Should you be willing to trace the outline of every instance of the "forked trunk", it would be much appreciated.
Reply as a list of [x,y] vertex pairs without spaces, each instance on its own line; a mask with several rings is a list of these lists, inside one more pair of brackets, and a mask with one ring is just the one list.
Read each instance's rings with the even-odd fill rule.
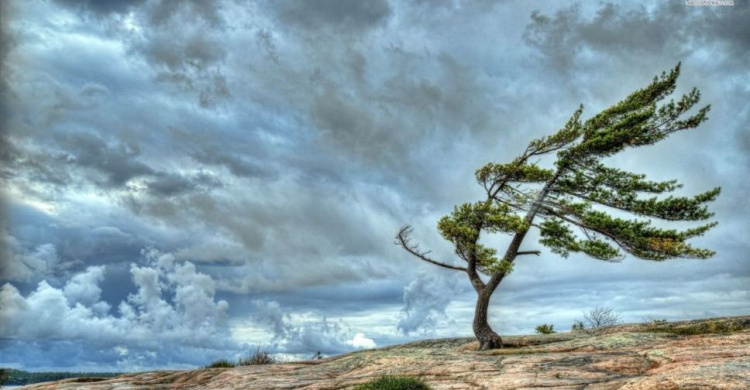
[[502,340],[500,336],[495,333],[489,325],[487,321],[489,303],[492,293],[486,290],[480,292],[478,295],[473,324],[473,331],[480,344],[480,350],[485,350],[501,348],[502,346]]

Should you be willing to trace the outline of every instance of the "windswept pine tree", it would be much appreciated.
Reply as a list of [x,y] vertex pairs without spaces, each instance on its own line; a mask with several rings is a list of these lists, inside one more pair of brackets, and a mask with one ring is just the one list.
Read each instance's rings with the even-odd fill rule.
[[[456,254],[463,264],[456,265],[432,259],[409,239],[413,229],[407,225],[396,235],[396,243],[417,258],[441,267],[466,273],[478,295],[472,329],[482,349],[501,348],[502,340],[489,325],[487,319],[490,298],[503,279],[511,273],[515,259],[522,255],[541,254],[539,250],[520,250],[524,239],[532,227],[541,230],[539,243],[558,255],[566,257],[571,253],[581,253],[602,261],[618,261],[627,253],[641,259],[659,261],[676,258],[707,258],[715,254],[711,250],[692,247],[687,241],[706,232],[717,224],[713,222],[685,230],[665,229],[652,225],[652,219],[667,221],[696,221],[709,219],[713,215],[705,205],[719,195],[720,187],[692,197],[658,196],[682,187],[677,181],[650,181],[645,175],[607,166],[602,160],[626,149],[655,144],[675,132],[695,128],[708,118],[709,105],[699,109],[691,115],[686,114],[700,101],[700,91],[694,89],[677,101],[663,102],[675,89],[680,69],[679,63],[672,71],[655,78],[651,84],[589,119],[582,122],[582,105],[562,128],[552,135],[531,141],[520,156],[505,164],[489,163],[476,171],[476,179],[486,192],[486,200],[459,205],[439,221],[438,228],[443,237],[454,245]],[[496,250],[480,243],[483,234],[506,233],[511,235],[510,243],[501,257]],[[536,164],[534,158],[552,153],[558,156],[552,167],[543,167]],[[612,216],[611,210],[635,216],[631,219]]]

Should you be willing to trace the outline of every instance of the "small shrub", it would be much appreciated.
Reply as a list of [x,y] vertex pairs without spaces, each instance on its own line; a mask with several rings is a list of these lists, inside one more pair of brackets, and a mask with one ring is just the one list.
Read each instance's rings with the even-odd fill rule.
[[276,363],[276,359],[272,355],[266,351],[261,351],[259,347],[254,354],[248,357],[244,358],[240,358],[237,363],[237,366],[260,365],[265,364],[272,364]]
[[575,320],[571,328],[571,331],[576,332],[580,332],[585,330],[585,327],[583,322],[579,320]]
[[642,320],[644,325],[653,326],[665,325],[669,322],[665,319],[657,319],[653,317],[646,317]]
[[225,359],[221,359],[213,362],[206,366],[204,367],[207,368],[230,368],[235,367],[234,363]]
[[557,332],[554,329],[554,325],[550,324],[544,324],[536,326],[535,331],[538,334],[552,334]]
[[366,383],[356,386],[353,390],[430,390],[429,386],[421,380],[417,378],[392,376],[385,375],[377,379],[374,379]]
[[615,312],[612,308],[604,307],[597,307],[587,313],[584,313],[584,320],[588,328],[592,330],[598,330],[616,325],[620,323],[620,315]]

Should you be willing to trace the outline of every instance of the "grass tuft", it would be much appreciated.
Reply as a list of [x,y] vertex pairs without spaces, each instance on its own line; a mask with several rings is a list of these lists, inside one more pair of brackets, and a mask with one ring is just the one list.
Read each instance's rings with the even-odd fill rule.
[[236,366],[234,363],[228,360],[224,359],[220,359],[215,361],[204,367],[205,368],[231,368]]
[[371,381],[357,386],[353,390],[430,390],[429,386],[419,379],[410,377],[402,377],[385,375],[379,378],[371,380]]

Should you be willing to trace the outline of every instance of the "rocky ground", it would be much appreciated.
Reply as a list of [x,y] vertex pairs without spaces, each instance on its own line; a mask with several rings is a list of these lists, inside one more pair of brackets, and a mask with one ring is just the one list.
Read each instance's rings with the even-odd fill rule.
[[534,388],[587,389],[750,389],[750,316],[660,324],[623,325],[592,334],[583,332],[521,337],[506,337],[506,348],[492,351],[476,351],[477,344],[470,339],[448,339],[430,340],[343,355],[320,360],[269,365],[187,371],[163,371],[122,375],[112,379],[67,380],[27,386],[22,389],[327,389],[347,389],[385,374],[420,377],[434,389],[530,389]]

